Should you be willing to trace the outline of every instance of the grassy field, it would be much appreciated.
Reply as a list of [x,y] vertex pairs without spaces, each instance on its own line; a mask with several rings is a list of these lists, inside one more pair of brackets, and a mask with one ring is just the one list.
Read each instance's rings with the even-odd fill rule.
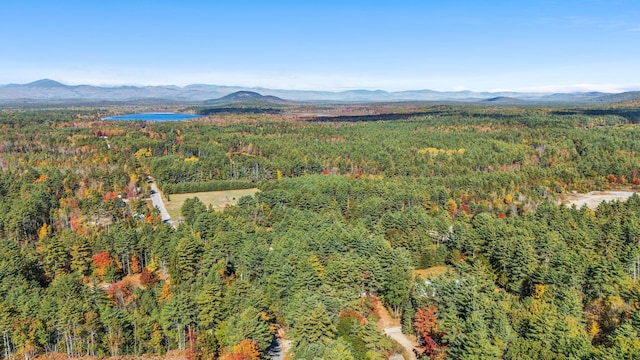
[[443,274],[447,272],[448,268],[447,266],[436,266],[425,269],[421,269],[413,271],[413,275],[414,277],[418,275],[425,279],[438,276],[438,275]]
[[165,205],[172,219],[178,219],[182,217],[180,211],[183,204],[186,199],[196,197],[208,207],[210,205],[216,210],[223,210],[228,205],[235,205],[240,198],[247,195],[251,196],[257,192],[258,188],[253,188],[251,189],[231,190],[207,192],[176,194],[171,194],[169,197],[170,201],[164,200]]

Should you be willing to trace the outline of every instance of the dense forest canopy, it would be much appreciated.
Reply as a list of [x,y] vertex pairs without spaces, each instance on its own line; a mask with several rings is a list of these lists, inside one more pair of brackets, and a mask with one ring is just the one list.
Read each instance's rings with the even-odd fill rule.
[[[385,104],[370,115],[294,119],[282,105],[275,111],[206,111],[209,116],[195,121],[154,123],[100,121],[114,109],[0,110],[0,357],[7,359],[64,353],[70,356],[154,356],[176,351],[188,358],[267,359],[277,334],[291,341],[290,356],[295,359],[385,359],[403,349],[384,335],[378,323],[381,305],[400,318],[403,332],[418,339],[420,357],[435,359],[594,359],[640,358],[640,197],[635,195],[625,202],[602,203],[597,209],[566,207],[557,201],[563,193],[622,188],[635,189],[640,183],[640,129],[634,105],[604,109],[560,109],[445,105]],[[195,195],[182,205],[182,221],[175,226],[161,222],[159,211],[150,205],[150,175],[170,200],[171,194],[259,187],[260,191],[219,212],[208,207]],[[446,269],[437,276],[414,276],[413,269]]]

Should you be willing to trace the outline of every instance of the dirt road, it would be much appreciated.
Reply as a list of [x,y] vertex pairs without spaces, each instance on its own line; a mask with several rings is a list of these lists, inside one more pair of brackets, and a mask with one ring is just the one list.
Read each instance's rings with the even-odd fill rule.
[[383,330],[385,334],[394,340],[402,346],[409,357],[409,360],[418,360],[413,351],[414,348],[419,346],[413,339],[402,333],[401,329],[400,320],[392,318],[388,311],[381,302],[376,300],[374,303],[376,312],[380,319],[376,325]]
[[401,326],[397,326],[395,327],[383,328],[384,333],[400,344],[404,348],[408,354],[411,360],[418,360],[414,353],[413,350],[418,344],[414,342],[401,332]]

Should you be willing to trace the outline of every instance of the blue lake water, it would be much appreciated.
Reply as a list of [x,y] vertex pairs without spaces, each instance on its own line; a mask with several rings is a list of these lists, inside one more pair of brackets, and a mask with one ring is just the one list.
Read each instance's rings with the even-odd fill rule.
[[158,122],[167,121],[180,121],[202,117],[198,115],[182,113],[141,113],[139,114],[129,114],[116,116],[106,117],[102,120],[110,120],[133,121],[137,120],[142,121]]

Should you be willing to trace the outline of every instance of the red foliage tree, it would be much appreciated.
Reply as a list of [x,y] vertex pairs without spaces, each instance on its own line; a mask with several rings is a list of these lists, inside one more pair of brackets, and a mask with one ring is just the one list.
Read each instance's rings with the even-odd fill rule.
[[422,308],[417,310],[415,317],[414,326],[416,330],[421,337],[425,338],[431,335],[435,330],[437,326],[437,318],[435,314],[438,309],[434,306],[429,306],[426,308]]
[[438,346],[433,339],[434,335],[436,335],[437,325],[437,319],[436,314],[437,308],[434,306],[427,306],[429,307],[418,309],[415,315],[414,327],[420,336],[425,342],[425,354],[430,355],[438,350]]
[[114,191],[109,191],[108,193],[107,191],[103,197],[104,202],[118,198],[118,193]]
[[147,288],[153,286],[158,280],[156,276],[152,273],[147,270],[147,268],[143,268],[140,275],[140,284],[145,287]]

